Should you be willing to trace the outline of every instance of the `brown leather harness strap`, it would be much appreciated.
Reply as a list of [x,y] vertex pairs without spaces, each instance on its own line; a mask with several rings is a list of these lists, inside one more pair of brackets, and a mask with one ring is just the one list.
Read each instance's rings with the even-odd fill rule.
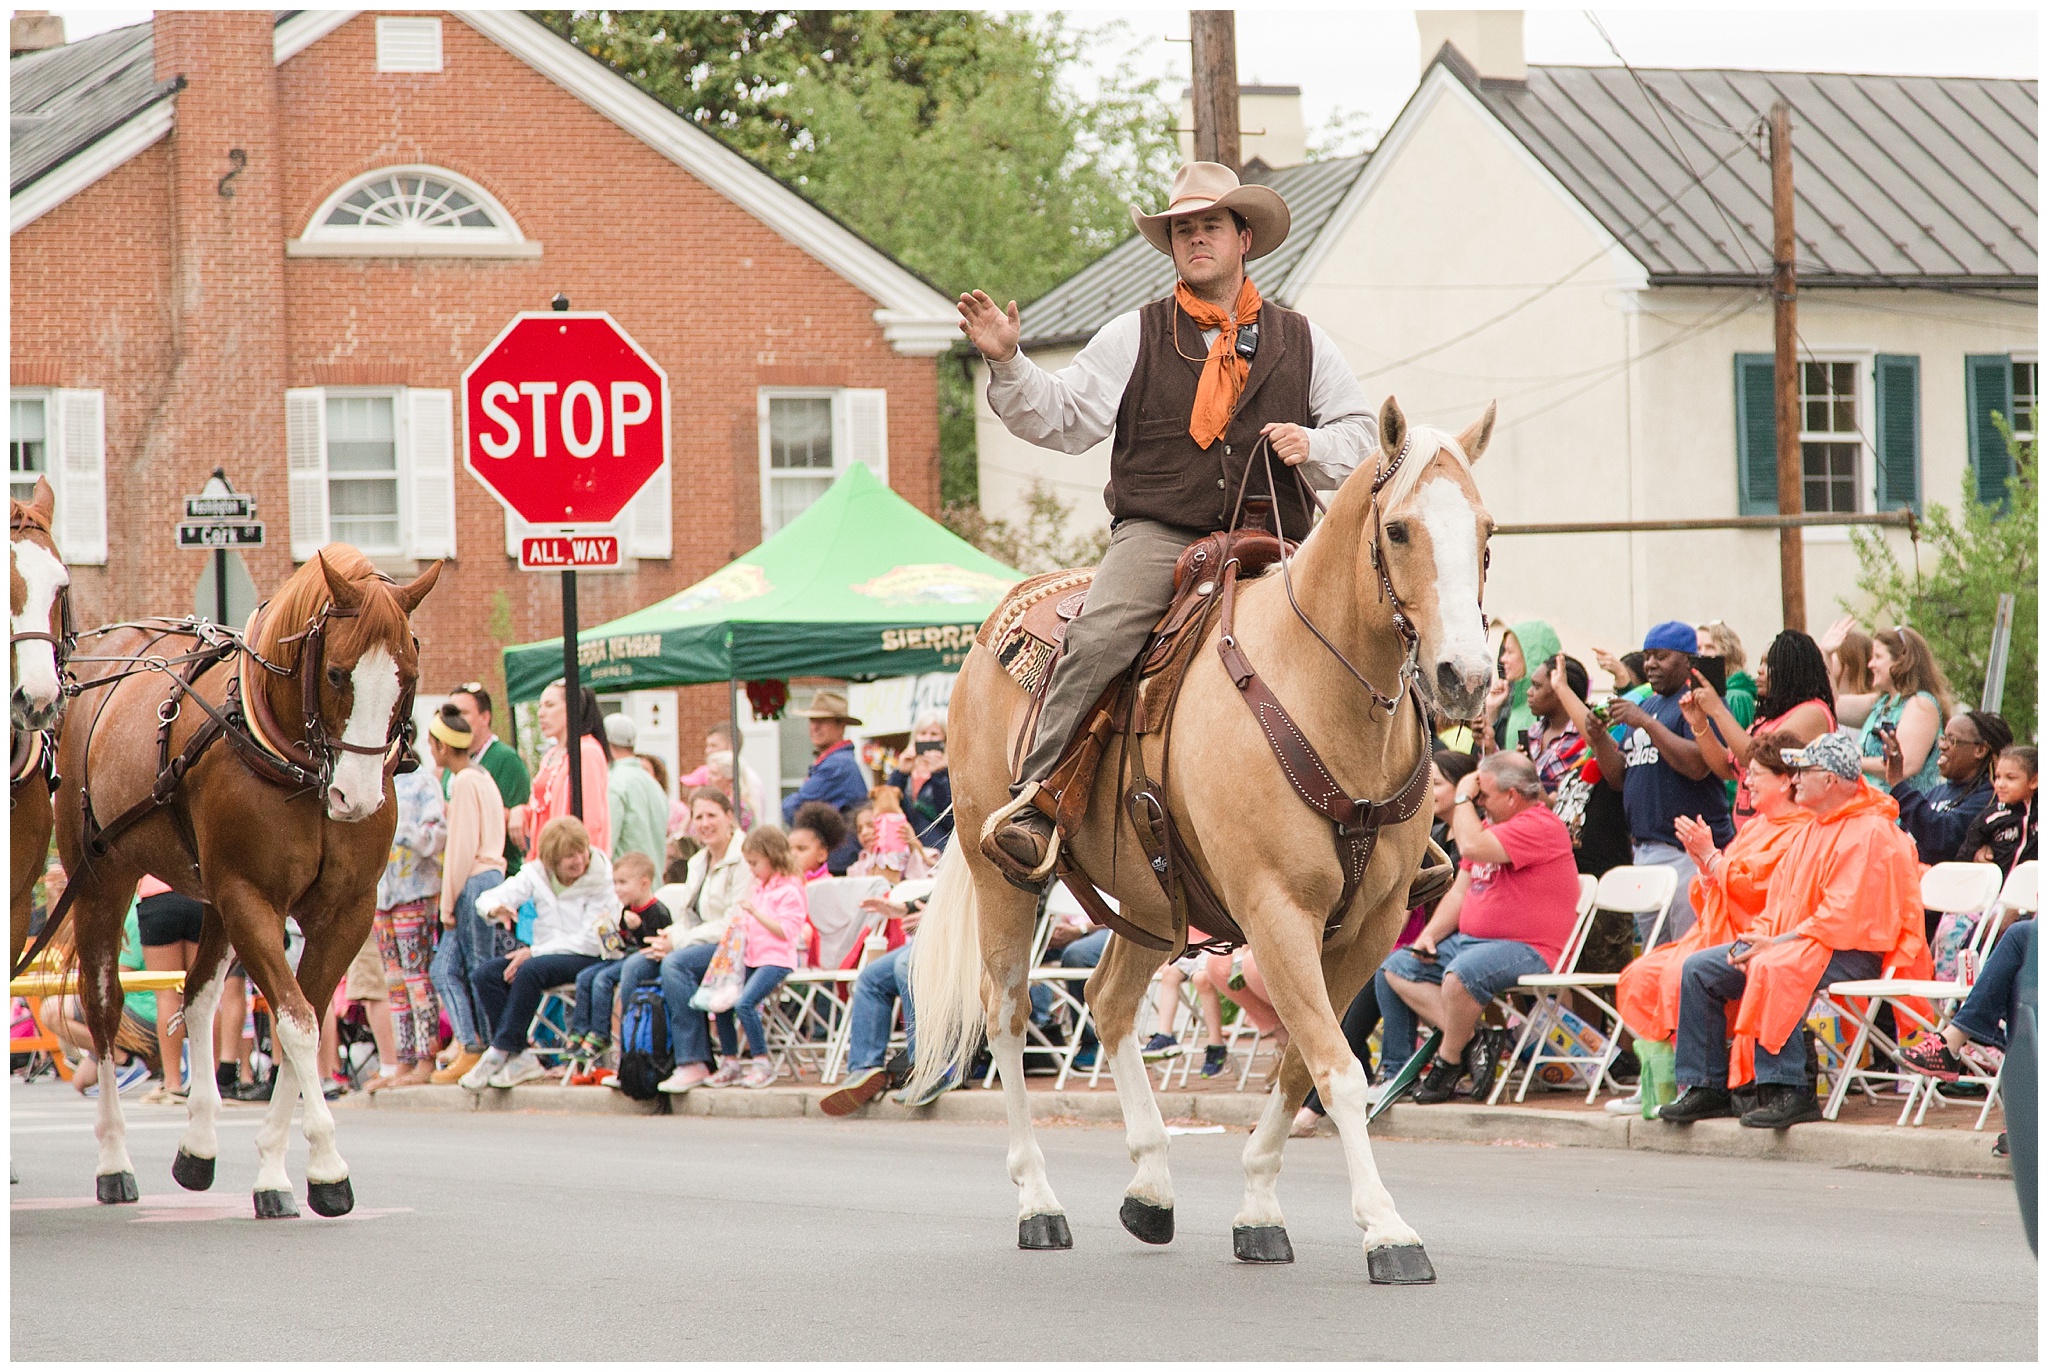
[[[1334,936],[1361,883],[1383,826],[1402,823],[1418,814],[1429,789],[1430,749],[1421,745],[1407,781],[1394,796],[1380,802],[1348,797],[1306,736],[1245,657],[1234,633],[1236,567],[1232,563],[1224,568],[1218,653],[1227,674],[1252,712],[1290,784],[1305,804],[1330,820],[1343,878],[1342,892],[1326,919],[1324,940]],[[1427,731],[1417,704],[1418,734],[1426,745]]]

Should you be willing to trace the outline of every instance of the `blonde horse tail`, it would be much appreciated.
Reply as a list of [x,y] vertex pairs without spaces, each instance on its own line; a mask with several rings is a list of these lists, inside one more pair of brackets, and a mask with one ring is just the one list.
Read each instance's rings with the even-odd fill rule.
[[916,1100],[952,1069],[955,1084],[964,1084],[967,1069],[984,1031],[979,899],[967,856],[957,850],[940,864],[935,886],[917,929],[911,960],[916,1049],[914,1067],[905,1098]]

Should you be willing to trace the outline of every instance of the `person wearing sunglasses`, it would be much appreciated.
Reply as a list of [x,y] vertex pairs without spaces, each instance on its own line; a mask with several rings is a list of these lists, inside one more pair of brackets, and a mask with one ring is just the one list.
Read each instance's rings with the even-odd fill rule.
[[1930,865],[1952,859],[1967,828],[1993,804],[1993,767],[1998,755],[2014,741],[2011,726],[1996,713],[1973,710],[1952,717],[1936,740],[1940,782],[1923,792],[1910,784],[1896,732],[1883,737],[1884,781],[1899,808],[1900,826],[1914,839],[1920,861]]

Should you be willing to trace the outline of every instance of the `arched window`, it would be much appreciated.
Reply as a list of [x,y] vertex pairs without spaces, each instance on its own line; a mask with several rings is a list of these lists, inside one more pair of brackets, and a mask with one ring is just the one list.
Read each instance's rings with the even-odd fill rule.
[[505,208],[482,187],[448,170],[430,166],[386,167],[356,178],[332,194],[313,215],[302,237],[286,245],[290,256],[540,256],[541,244],[525,239]]

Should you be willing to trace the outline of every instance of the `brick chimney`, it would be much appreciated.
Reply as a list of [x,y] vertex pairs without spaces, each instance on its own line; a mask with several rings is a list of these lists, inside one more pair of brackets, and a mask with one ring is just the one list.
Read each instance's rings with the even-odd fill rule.
[[1420,40],[1420,62],[1425,72],[1445,42],[1451,43],[1483,79],[1526,84],[1527,70],[1523,37],[1523,11],[1503,11],[1417,10],[1415,14]]
[[63,46],[66,40],[63,19],[46,11],[16,10],[10,20],[10,56],[16,56],[25,53]]
[[[286,375],[281,152],[273,11],[156,10],[153,20],[155,78],[184,78],[169,146],[172,362],[170,387],[149,424],[133,480],[146,489],[147,509],[175,513],[181,495],[199,492],[213,466],[224,466],[236,489],[256,493],[261,514],[275,531],[288,518],[284,410]],[[270,588],[290,572],[288,540],[275,537],[248,559],[259,587]],[[136,569],[143,577],[160,552],[152,547]]]

